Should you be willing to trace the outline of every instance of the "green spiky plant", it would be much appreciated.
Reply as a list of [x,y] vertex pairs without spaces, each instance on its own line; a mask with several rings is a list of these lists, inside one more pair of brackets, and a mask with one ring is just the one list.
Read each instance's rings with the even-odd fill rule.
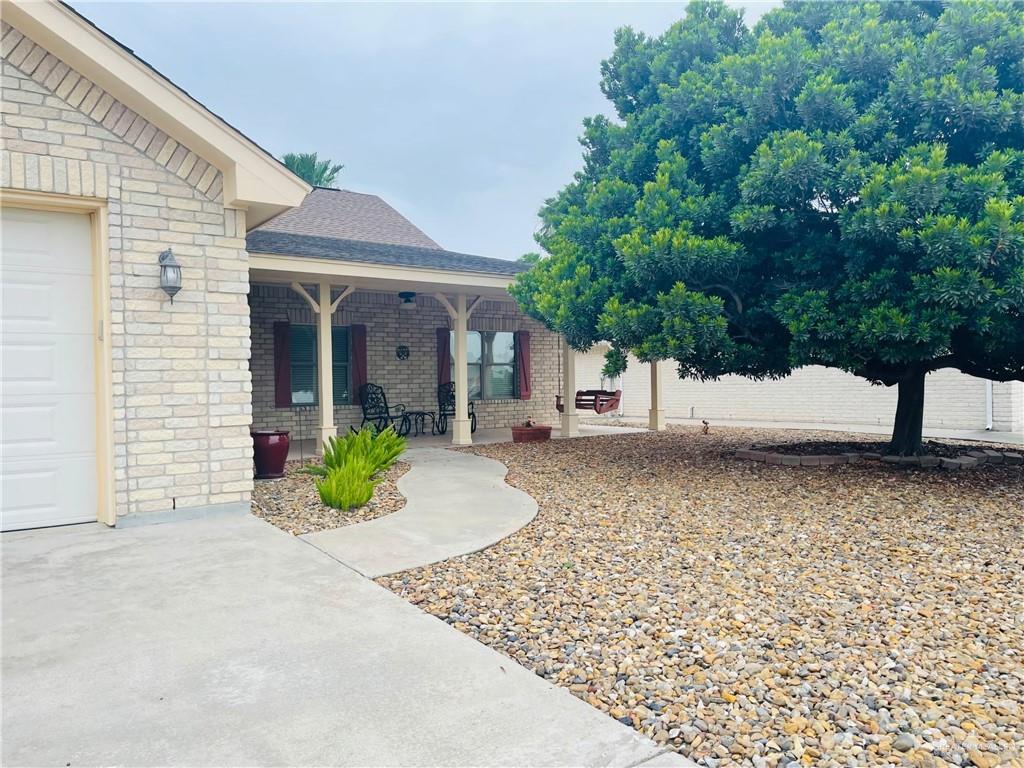
[[323,464],[311,464],[304,468],[304,472],[324,477],[332,470],[343,466],[348,462],[356,458],[365,458],[373,469],[371,474],[376,475],[388,469],[394,464],[405,449],[407,442],[405,438],[398,435],[391,426],[379,432],[371,425],[359,431],[332,437],[324,444]]
[[362,506],[368,503],[381,478],[373,474],[371,462],[365,457],[357,456],[351,458],[340,466],[332,469],[323,477],[315,480],[317,490],[324,504],[335,509],[346,510]]
[[366,504],[372,496],[374,488],[380,481],[382,473],[393,466],[405,449],[407,441],[390,427],[379,432],[371,425],[359,431],[332,437],[324,445],[323,464],[311,464],[302,469],[305,473],[317,476],[316,485],[321,498],[325,504],[337,509],[348,509]]

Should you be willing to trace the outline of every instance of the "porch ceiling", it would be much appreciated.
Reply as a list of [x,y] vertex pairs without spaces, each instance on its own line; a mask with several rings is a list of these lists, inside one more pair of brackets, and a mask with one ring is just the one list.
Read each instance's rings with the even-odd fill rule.
[[317,283],[325,279],[337,286],[350,286],[358,290],[371,290],[388,292],[411,291],[423,294],[450,293],[510,299],[507,289],[512,282],[512,276],[473,272],[343,261],[334,259],[319,259],[250,253],[250,282],[266,284]]

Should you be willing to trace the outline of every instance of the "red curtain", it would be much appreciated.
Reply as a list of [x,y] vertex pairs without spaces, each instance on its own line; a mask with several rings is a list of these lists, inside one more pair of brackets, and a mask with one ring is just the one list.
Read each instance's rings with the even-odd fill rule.
[[274,362],[275,408],[291,408],[290,346],[290,324],[287,320],[273,323]]
[[352,366],[352,383],[354,399],[358,397],[359,388],[368,382],[367,357],[367,330],[365,325],[351,325],[350,330],[351,358]]
[[519,400],[531,400],[532,390],[530,339],[530,333],[526,331],[519,331],[514,333],[514,351],[516,363],[516,382]]
[[436,329],[437,347],[437,382],[438,386],[447,383],[451,381],[451,365],[450,332],[447,327],[439,327]]

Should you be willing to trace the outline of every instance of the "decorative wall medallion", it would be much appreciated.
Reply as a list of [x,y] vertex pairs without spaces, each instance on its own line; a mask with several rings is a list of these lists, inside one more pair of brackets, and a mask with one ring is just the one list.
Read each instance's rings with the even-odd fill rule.
[[404,345],[398,345],[396,348],[396,355],[397,359],[402,360],[407,360],[409,357],[410,351],[408,346]]

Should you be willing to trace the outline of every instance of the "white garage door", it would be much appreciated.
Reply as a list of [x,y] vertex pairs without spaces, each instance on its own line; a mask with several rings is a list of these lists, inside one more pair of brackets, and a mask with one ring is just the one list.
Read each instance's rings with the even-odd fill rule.
[[33,211],[3,207],[0,234],[0,351],[2,355],[0,386],[2,429],[0,436],[0,507],[3,531],[97,520],[95,377],[93,355],[93,299],[90,220],[86,215]]

